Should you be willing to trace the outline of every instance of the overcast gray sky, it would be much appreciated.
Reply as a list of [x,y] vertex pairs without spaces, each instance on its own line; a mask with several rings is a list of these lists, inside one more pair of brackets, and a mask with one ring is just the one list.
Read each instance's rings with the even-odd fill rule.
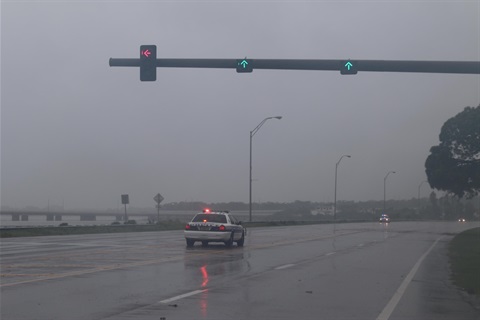
[[[139,82],[139,68],[109,68],[109,58],[137,58],[141,44],[157,44],[157,58],[187,58],[330,59],[441,60],[480,61],[480,1],[20,1],[1,1],[1,205],[13,207],[59,205],[64,201],[66,209],[92,208],[101,210],[118,206],[121,194],[128,192],[132,206],[146,207],[154,205],[153,196],[160,191],[166,201],[248,202],[249,133],[266,117],[281,115],[283,120],[269,120],[255,136],[253,142],[254,201],[290,202],[296,200],[333,201],[335,164],[344,153],[353,157],[341,161],[338,173],[338,200],[383,200],[383,178],[390,169],[398,172],[388,177],[387,198],[404,199],[416,197],[419,183],[426,179],[424,163],[431,146],[437,144],[442,123],[467,107],[480,104],[480,75],[375,73],[361,72],[354,76],[343,76],[333,71],[255,71],[250,74],[238,74],[232,69],[157,69],[157,82]],[[429,189],[423,186],[423,196],[428,195]]]

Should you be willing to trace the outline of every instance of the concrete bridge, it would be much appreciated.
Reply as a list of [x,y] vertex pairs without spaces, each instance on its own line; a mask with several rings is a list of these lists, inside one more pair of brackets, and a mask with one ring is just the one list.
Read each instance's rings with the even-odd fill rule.
[[[76,212],[59,212],[37,211],[0,211],[0,215],[2,215],[2,220],[8,221],[8,216],[10,216],[12,221],[29,221],[30,216],[41,216],[45,217],[45,221],[62,221],[65,216],[74,217],[79,217],[81,221],[96,221],[98,217],[115,217],[115,220],[120,222],[125,220],[125,213],[97,212],[86,212],[82,211]],[[189,211],[181,210],[160,210],[160,220],[170,220],[175,219],[189,221],[198,211],[193,210]],[[133,220],[138,219],[148,219],[156,222],[158,216],[156,212],[152,210],[152,212],[144,213],[127,213],[127,219]],[[256,211],[253,211],[254,220],[260,220],[258,217],[264,218],[278,212],[278,210],[260,210]],[[230,212],[240,220],[247,221],[249,213],[246,209],[243,211],[232,211]]]

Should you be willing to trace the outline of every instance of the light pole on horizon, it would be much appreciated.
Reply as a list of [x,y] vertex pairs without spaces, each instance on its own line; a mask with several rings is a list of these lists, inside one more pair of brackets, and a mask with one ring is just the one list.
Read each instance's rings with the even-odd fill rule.
[[351,158],[351,156],[349,155],[342,155],[336,164],[335,171],[335,182],[334,199],[334,210],[333,215],[334,223],[336,220],[336,211],[337,193],[337,172],[338,166],[343,158],[346,157]]
[[386,183],[387,177],[388,177],[390,173],[397,173],[394,171],[389,171],[384,178],[384,191],[383,208],[383,214],[385,214],[386,206]]
[[418,214],[420,214],[420,194],[421,186],[426,182],[427,182],[429,181],[425,180],[421,182],[418,187],[418,195],[417,199],[418,203]]
[[272,119],[278,119],[278,120],[282,119],[282,116],[276,116],[274,117],[268,117],[263,120],[251,131],[250,132],[250,152],[249,181],[249,221],[252,222],[252,139],[253,137],[267,120]]

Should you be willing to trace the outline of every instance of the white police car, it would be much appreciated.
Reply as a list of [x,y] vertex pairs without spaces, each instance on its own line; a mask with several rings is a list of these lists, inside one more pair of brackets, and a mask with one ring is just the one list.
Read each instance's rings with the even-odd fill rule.
[[388,215],[386,214],[382,214],[379,220],[380,223],[389,223],[390,221],[390,219]]
[[187,247],[192,247],[196,241],[200,241],[203,246],[207,246],[209,242],[223,242],[227,247],[231,247],[235,241],[239,247],[243,246],[246,234],[246,230],[236,218],[227,211],[209,212],[211,211],[207,209],[200,213],[196,214],[194,217],[185,227],[184,233],[186,241]]

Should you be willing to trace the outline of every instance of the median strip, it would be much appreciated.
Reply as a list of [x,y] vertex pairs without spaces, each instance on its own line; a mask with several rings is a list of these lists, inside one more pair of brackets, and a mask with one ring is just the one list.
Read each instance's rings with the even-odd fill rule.
[[479,274],[480,266],[480,228],[474,228],[465,231],[455,236],[455,238],[450,242],[449,249],[449,255],[451,266],[452,277],[455,284],[463,289],[469,294],[480,297],[480,278]]

